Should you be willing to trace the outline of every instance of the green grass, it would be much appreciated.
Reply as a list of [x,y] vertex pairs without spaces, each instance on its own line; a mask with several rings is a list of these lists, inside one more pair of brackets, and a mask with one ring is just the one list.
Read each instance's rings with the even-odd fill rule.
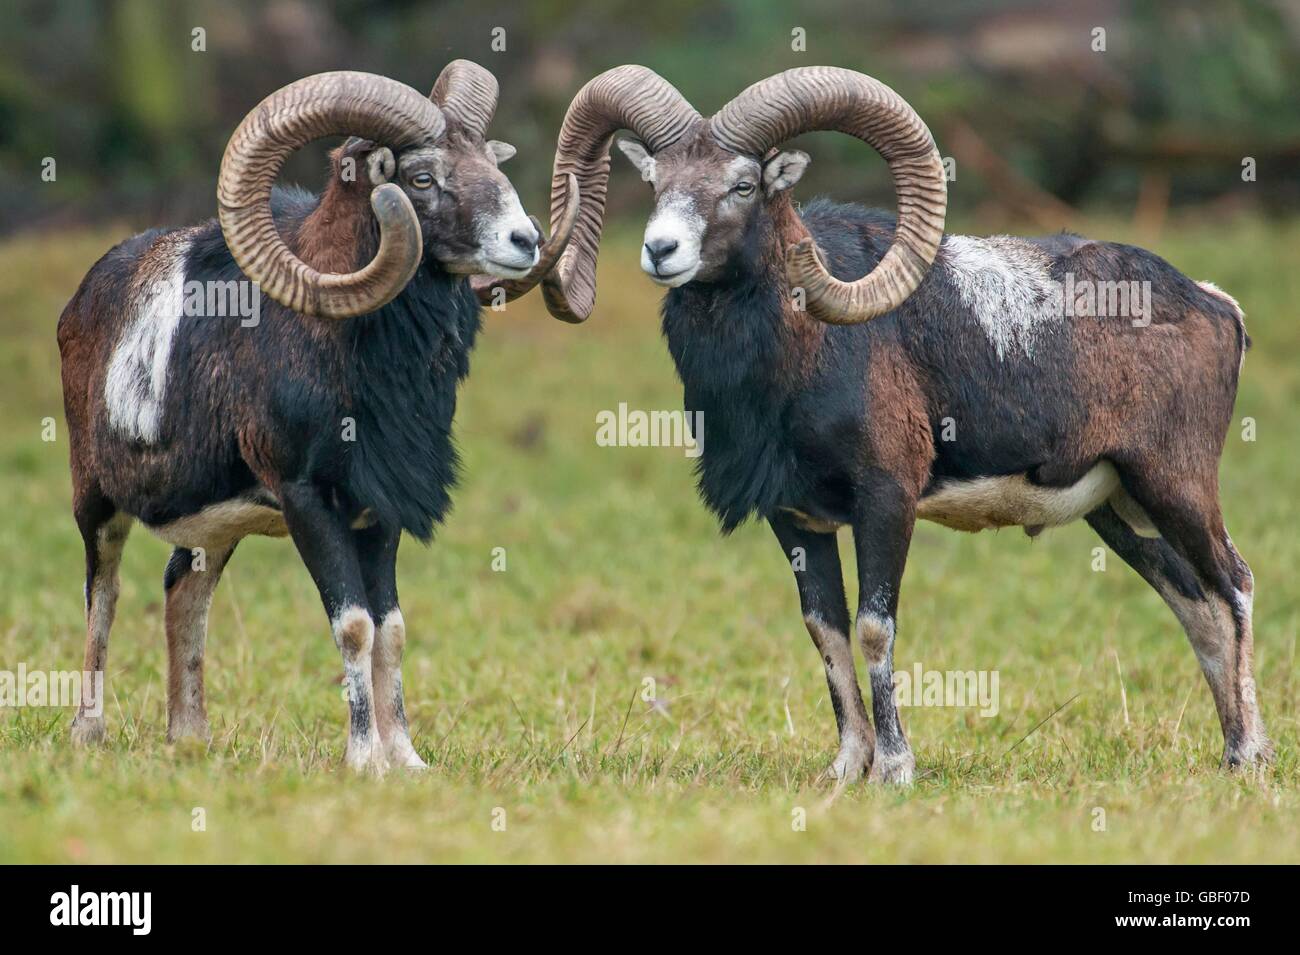
[[[1236,413],[1257,419],[1258,441],[1230,435],[1221,473],[1227,522],[1255,572],[1259,697],[1279,758],[1266,774],[1229,776],[1218,769],[1221,740],[1208,689],[1173,615],[1115,555],[1093,573],[1094,535],[1081,524],[1029,539],[1019,532],[966,536],[925,524],[916,533],[901,603],[898,667],[999,671],[1000,713],[986,719],[967,709],[915,708],[903,711],[921,777],[909,792],[855,784],[836,797],[816,779],[835,753],[834,723],[820,665],[801,623],[791,573],[765,527],[748,526],[724,541],[696,498],[688,461],[676,450],[597,447],[596,412],[616,407],[679,408],[681,396],[654,317],[659,295],[636,269],[632,243],[606,242],[597,315],[581,329],[550,321],[534,295],[487,321],[456,424],[467,467],[454,514],[431,549],[405,544],[399,578],[408,625],[407,706],[427,775],[357,780],[339,772],[346,723],[338,659],[311,581],[286,541],[247,540],[226,573],[212,610],[206,679],[214,739],[207,751],[165,746],[165,662],[160,579],[169,548],[137,528],[127,549],[108,678],[109,745],[89,755],[70,747],[64,709],[0,709],[0,862],[219,861],[1297,861],[1296,652],[1300,508],[1295,465],[1300,226],[1244,223],[1173,229],[1151,245],[1192,276],[1215,280],[1243,301],[1254,340]],[[126,231],[17,238],[0,247],[0,500],[0,669],[79,668],[83,642],[81,544],[71,518],[54,324],[86,267]],[[637,695],[652,676],[661,704],[651,707]],[[40,440],[45,417],[58,420],[58,441]],[[507,548],[507,571],[492,571],[492,548]],[[1125,229],[1102,223],[1089,232],[1126,239]],[[192,831],[194,809],[204,809],[206,830]],[[791,826],[802,807],[807,829]]]

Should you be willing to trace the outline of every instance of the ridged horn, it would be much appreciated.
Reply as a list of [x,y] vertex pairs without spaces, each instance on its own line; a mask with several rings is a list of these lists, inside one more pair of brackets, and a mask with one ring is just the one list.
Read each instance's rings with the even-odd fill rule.
[[474,138],[483,139],[493,117],[498,100],[499,86],[493,74],[477,64],[463,59],[456,59],[447,64],[440,74],[430,95],[430,100],[441,108],[449,122],[454,122]]
[[[552,235],[542,240],[538,261],[523,279],[502,279],[487,275],[476,275],[471,278],[471,284],[481,303],[486,306],[497,304],[495,290],[500,287],[505,293],[504,302],[512,301],[530,291],[550,274],[569,243],[578,214],[580,197],[576,177],[571,174],[567,177],[564,203],[558,222],[554,223]],[[539,233],[543,235],[540,223],[531,215],[530,218]]]
[[575,323],[587,320],[595,303],[595,267],[603,221],[610,164],[609,147],[615,133],[625,128],[639,137],[653,153],[676,143],[701,117],[674,87],[651,70],[642,66],[626,65],[610,69],[589,81],[575,96],[566,113],[558,139],[551,193],[551,223],[553,233],[559,230],[576,195],[578,207],[571,238],[554,269],[542,281],[547,308],[555,318]]
[[419,223],[410,201],[396,184],[383,184],[372,190],[369,198],[380,228],[380,244],[374,259],[360,270],[347,274],[321,273],[304,263],[286,246],[271,217],[270,194],[280,168],[290,154],[312,140],[335,134],[360,136],[396,149],[440,138],[446,125],[440,109],[416,90],[392,79],[368,73],[340,71],[315,75],[296,81],[270,95],[248,114],[231,136],[221,164],[218,185],[219,217],[225,240],[236,263],[270,298],[300,313],[327,318],[346,318],[374,311],[395,298],[410,280],[421,261],[423,244]]
[[908,103],[893,90],[869,76],[846,69],[818,66],[791,69],[753,84],[712,117],[710,124],[715,141],[729,150],[758,157],[787,140],[809,131],[828,130],[849,133],[870,145],[888,162],[897,193],[898,219],[893,243],[876,268],[858,281],[844,282],[831,276],[819,258],[812,239],[806,239],[786,249],[787,274],[792,288],[804,288],[807,310],[819,320],[837,325],[864,322],[896,308],[914,291],[933,262],[942,239],[946,210],[946,182],[942,161],[928,128]]

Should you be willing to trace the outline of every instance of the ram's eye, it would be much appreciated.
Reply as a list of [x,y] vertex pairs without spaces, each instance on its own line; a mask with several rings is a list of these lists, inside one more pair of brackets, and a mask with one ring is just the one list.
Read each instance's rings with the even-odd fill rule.
[[412,186],[418,189],[429,189],[434,183],[434,177],[428,173],[419,173],[410,178],[410,182]]
[[742,180],[733,187],[733,191],[742,197],[746,197],[750,195],[754,192],[755,186],[752,182]]

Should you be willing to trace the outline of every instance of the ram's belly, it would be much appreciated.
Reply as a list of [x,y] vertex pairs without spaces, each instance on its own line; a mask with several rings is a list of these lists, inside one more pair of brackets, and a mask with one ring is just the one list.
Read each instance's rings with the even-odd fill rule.
[[992,528],[1019,526],[1034,529],[1064,525],[1081,518],[1121,491],[1118,474],[1112,464],[1102,460],[1073,484],[1063,487],[1045,487],[1031,483],[1024,474],[990,477],[945,482],[923,497],[918,505],[918,517],[955,529],[972,532]]
[[[176,547],[218,549],[230,546],[247,536],[284,537],[289,532],[277,500],[262,487],[248,495],[211,504],[194,513],[160,524],[145,523],[146,527],[156,536]],[[372,526],[376,519],[371,509],[363,509],[350,518],[351,529],[360,530]]]
[[278,537],[286,535],[287,530],[282,513],[278,508],[245,498],[237,498],[209,505],[197,512],[162,524],[145,524],[152,533],[175,547],[215,549],[233,545],[244,537],[254,535]]
[[[1043,529],[1073,523],[1107,502],[1138,536],[1150,538],[1161,536],[1150,516],[1124,489],[1114,466],[1109,461],[1100,461],[1076,482],[1064,487],[1047,487],[1031,483],[1025,474],[983,477],[966,480],[947,480],[936,486],[918,502],[916,517],[954,529],[970,532],[1007,527],[1023,527],[1033,536]],[[847,522],[846,518],[813,508],[782,507],[800,528],[817,533],[834,533]]]

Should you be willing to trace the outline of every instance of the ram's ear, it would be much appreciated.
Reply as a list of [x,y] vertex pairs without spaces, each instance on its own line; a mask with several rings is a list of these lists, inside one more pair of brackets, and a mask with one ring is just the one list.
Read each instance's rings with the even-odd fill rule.
[[385,146],[381,146],[371,150],[365,157],[367,171],[372,186],[378,186],[392,181],[396,177],[397,164],[391,149]]
[[[344,183],[376,186],[388,181],[395,169],[391,151],[384,148],[378,151],[373,141],[356,137],[350,137],[330,153],[334,174]],[[391,169],[386,178],[375,178],[375,171],[371,167],[371,158],[380,151],[388,153],[387,162],[379,161],[378,166],[380,175],[386,167]]]
[[810,158],[807,153],[797,150],[791,150],[778,153],[767,160],[763,168],[763,187],[766,194],[772,195],[790,188],[800,180],[810,162]]
[[516,155],[517,150],[513,145],[503,142],[494,140],[486,141],[486,146],[488,154],[493,161],[498,166]]
[[624,138],[617,141],[618,147],[639,171],[643,180],[647,182],[653,183],[655,179],[656,165],[653,157],[641,141],[630,138]]

